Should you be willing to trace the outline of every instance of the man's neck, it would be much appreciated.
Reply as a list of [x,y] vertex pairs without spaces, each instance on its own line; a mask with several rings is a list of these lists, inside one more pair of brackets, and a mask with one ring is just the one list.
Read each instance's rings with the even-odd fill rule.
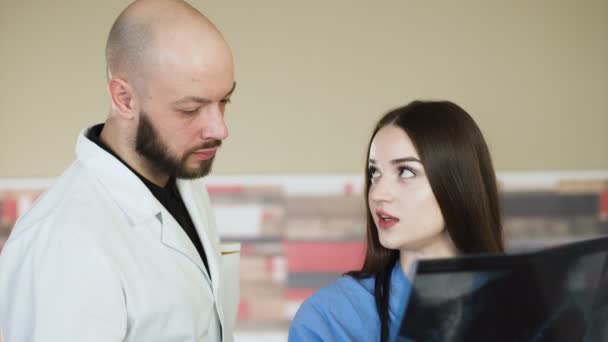
[[109,119],[105,124],[100,134],[100,141],[107,146],[126,164],[140,175],[157,186],[164,187],[167,183],[170,177],[168,175],[156,172],[151,168],[146,166],[147,162],[135,150],[132,141],[128,141],[124,136],[117,134],[118,130],[114,127],[112,122]]

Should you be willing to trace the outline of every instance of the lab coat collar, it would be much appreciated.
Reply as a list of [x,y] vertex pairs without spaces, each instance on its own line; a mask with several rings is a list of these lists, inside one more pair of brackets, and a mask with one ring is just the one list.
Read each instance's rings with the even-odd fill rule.
[[84,129],[79,135],[76,147],[76,151],[77,159],[99,180],[129,219],[132,226],[137,225],[161,212],[160,204],[155,199],[151,192],[139,178],[126,166],[120,161],[86,137],[88,129]]

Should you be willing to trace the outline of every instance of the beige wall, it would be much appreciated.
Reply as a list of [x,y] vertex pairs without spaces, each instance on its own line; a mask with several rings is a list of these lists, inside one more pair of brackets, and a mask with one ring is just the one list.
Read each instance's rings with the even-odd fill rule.
[[[217,162],[216,174],[360,172],[368,136],[376,119],[386,110],[416,98],[444,98],[454,100],[474,115],[489,141],[498,170],[608,169],[608,0],[563,1],[353,1],[215,0],[194,2],[223,30],[235,52],[238,88],[227,114],[231,136]],[[111,22],[128,1],[110,0],[0,0],[0,177],[50,177],[58,175],[72,160],[76,136],[81,128],[104,119],[109,106],[105,91],[103,49]]]

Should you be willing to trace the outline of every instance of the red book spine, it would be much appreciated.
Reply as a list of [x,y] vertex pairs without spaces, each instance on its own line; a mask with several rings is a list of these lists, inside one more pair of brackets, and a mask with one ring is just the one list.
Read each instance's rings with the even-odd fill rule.
[[287,272],[329,272],[340,273],[352,270],[359,269],[362,265],[365,254],[365,242],[361,241],[347,242],[294,242],[288,241],[284,243],[284,250],[287,261]]

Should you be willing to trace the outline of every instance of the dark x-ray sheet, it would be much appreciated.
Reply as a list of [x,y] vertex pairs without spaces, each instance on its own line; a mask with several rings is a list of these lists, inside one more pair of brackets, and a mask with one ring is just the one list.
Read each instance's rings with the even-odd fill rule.
[[413,289],[409,299],[403,299],[400,330],[393,340],[424,342],[440,341],[549,342],[608,342],[608,237],[602,237],[538,251],[513,255],[484,255],[421,261],[414,265]]

